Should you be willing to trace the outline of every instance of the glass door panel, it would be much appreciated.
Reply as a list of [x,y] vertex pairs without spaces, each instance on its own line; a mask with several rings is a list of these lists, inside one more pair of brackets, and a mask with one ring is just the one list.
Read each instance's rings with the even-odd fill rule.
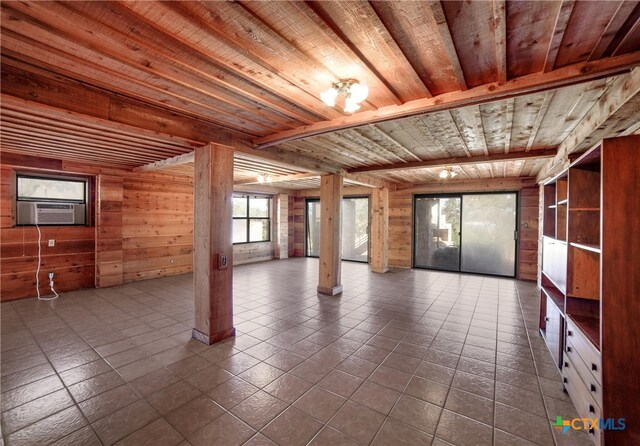
[[305,255],[309,257],[319,257],[320,249],[320,200],[306,200],[306,240],[305,247],[306,251]]
[[515,193],[497,193],[495,194],[469,194],[463,196],[462,215],[461,271],[506,276],[515,276],[515,256],[516,242],[515,238],[516,224],[516,211],[517,201]]
[[369,238],[369,199],[366,197],[358,197],[354,198],[344,198],[342,201],[342,259],[347,260],[364,262],[368,262]]
[[414,267],[429,268],[454,271],[460,271],[460,220],[461,198],[457,196],[443,197],[415,197],[414,228]]

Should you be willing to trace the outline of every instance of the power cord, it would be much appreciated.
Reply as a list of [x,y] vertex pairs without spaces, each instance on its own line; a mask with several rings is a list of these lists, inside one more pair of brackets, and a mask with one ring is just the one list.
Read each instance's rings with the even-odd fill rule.
[[49,273],[49,278],[50,282],[49,283],[51,290],[54,294],[54,296],[48,297],[41,297],[39,289],[39,277],[41,262],[41,230],[36,222],[36,226],[38,234],[38,258],[36,274],[36,288],[38,301],[39,300],[47,301],[57,299],[59,296],[55,290],[54,287],[53,277],[54,273],[52,272]]

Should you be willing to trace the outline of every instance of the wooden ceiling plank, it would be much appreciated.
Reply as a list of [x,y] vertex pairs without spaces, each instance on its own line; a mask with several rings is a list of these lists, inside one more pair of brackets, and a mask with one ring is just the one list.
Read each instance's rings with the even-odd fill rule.
[[430,128],[432,133],[439,136],[438,140],[448,155],[453,157],[460,156],[460,151],[463,151],[467,156],[471,156],[469,149],[453,118],[452,111],[448,110],[447,111],[424,115],[419,118]]
[[[194,50],[204,54],[220,66],[262,87],[283,98],[290,98],[295,97],[295,104],[317,115],[327,117],[336,117],[341,115],[336,110],[325,106],[319,99],[284,77],[287,71],[276,73],[258,63],[257,58],[246,52],[236,53],[234,46],[217,39],[216,45],[211,45],[212,37],[209,25],[193,13],[186,17],[173,9],[178,5],[167,2],[157,2],[146,4],[146,2],[128,2],[123,4],[137,18],[171,36]],[[223,58],[223,54],[231,58]]]
[[461,91],[467,90],[467,86],[465,78],[451,34],[442,5],[440,0],[428,0],[428,1],[432,15],[436,23],[443,44],[445,48],[452,68],[458,82],[458,85]]
[[614,39],[612,43],[612,48],[611,55],[613,56],[630,51],[637,50],[639,46],[638,41],[640,34],[640,5],[637,5],[629,18],[625,23],[619,33],[621,37],[619,43]]
[[195,162],[195,151],[180,155],[146,164],[137,168],[136,170],[145,171],[151,171],[162,170],[179,166]]
[[515,99],[511,98],[506,101],[506,115],[505,142],[504,153],[507,154],[509,153],[511,146],[511,142],[513,123],[515,103]]
[[[559,147],[557,155],[552,159],[547,161],[544,166],[539,172],[537,178],[541,181],[559,171],[568,165],[570,154],[585,150],[590,146],[592,135],[596,134],[600,128],[605,126],[610,119],[622,108],[636,97],[640,98],[640,68],[636,68],[631,73],[617,78],[589,111],[574,128],[568,136]],[[634,105],[629,112],[633,117],[637,116],[637,109]]]
[[339,166],[339,168],[346,166],[352,167],[367,164],[367,162],[361,158],[335,146],[334,144],[326,142],[321,144],[312,142],[307,140],[302,140],[292,143],[288,143],[282,146],[284,150],[291,153],[294,156],[300,156],[300,155],[313,157],[321,162]]
[[330,24],[332,29],[350,49],[389,90],[402,102],[424,97],[433,97],[407,59],[370,3],[366,2],[309,2],[308,5],[326,22]]
[[450,114],[461,137],[464,142],[466,156],[472,156],[471,149],[475,151],[482,151],[485,155],[489,155],[485,135],[483,124],[481,116],[480,106],[475,106],[465,107],[450,111]]
[[500,85],[506,82],[508,77],[507,59],[506,26],[506,0],[492,0],[493,14],[493,24],[495,36],[496,68],[497,81]]
[[575,4],[575,0],[563,0],[559,5],[552,38],[551,38],[547,52],[543,71],[546,72],[552,71],[555,67],[556,59],[572,12]]
[[7,118],[3,112],[3,128],[19,130],[34,136],[43,135],[53,137],[63,138],[70,141],[75,141],[86,144],[95,144],[101,147],[109,147],[117,149],[127,149],[130,151],[152,153],[161,156],[164,154],[173,154],[185,151],[185,148],[161,146],[153,147],[140,143],[129,141],[124,141],[114,138],[105,137],[78,132],[72,132],[68,130],[62,130],[58,128],[42,128],[42,126],[33,122],[17,121],[11,118]]
[[590,54],[588,60],[597,60],[602,58],[613,41],[633,11],[640,3],[637,1],[620,1],[617,9],[611,18],[606,28]]
[[428,160],[417,162],[401,163],[392,165],[376,166],[368,166],[349,169],[347,170],[352,173],[406,170],[419,168],[432,167],[458,166],[468,164],[480,164],[498,161],[527,159],[534,158],[552,158],[557,154],[557,150],[553,149],[548,149],[544,150],[535,150],[528,152],[520,151],[507,154],[501,154],[503,153],[482,156],[462,157],[458,157]]
[[556,92],[554,91],[549,91],[544,94],[544,99],[538,111],[533,125],[531,129],[529,139],[526,146],[526,152],[530,151],[537,136],[539,130],[544,118]]
[[560,68],[548,73],[537,73],[512,79],[501,85],[494,83],[484,85],[467,90],[447,93],[433,98],[411,101],[399,106],[384,107],[374,111],[361,112],[334,120],[321,122],[296,129],[258,138],[254,142],[258,148],[266,148],[283,142],[324,133],[426,113],[430,113],[492,101],[555,89],[565,86],[625,72],[640,64],[640,51],[597,61],[580,63]]
[[414,153],[403,145],[401,144],[388,134],[379,127],[375,125],[370,125],[365,127],[358,129],[359,132],[363,132],[367,130],[371,130],[367,137],[381,145],[384,143],[388,143],[390,145],[395,149],[396,153],[403,152],[405,155],[418,161],[422,159]]
[[104,160],[88,159],[85,157],[79,156],[72,151],[68,151],[62,150],[58,151],[49,149],[44,151],[42,147],[32,147],[21,144],[14,145],[9,142],[5,142],[2,149],[3,153],[15,153],[16,155],[37,157],[42,158],[44,154],[49,157],[54,157],[61,160],[81,163],[86,166],[87,163],[98,163],[102,167],[122,169],[130,169],[136,165],[134,164],[109,160]]
[[380,164],[389,163],[389,161],[384,157],[375,152],[369,151],[362,146],[344,137],[339,132],[327,135],[324,135],[320,138],[311,138],[307,140],[317,145],[322,145],[327,143],[338,149],[340,153],[344,155],[342,152],[346,149],[356,155],[359,162],[363,164],[372,164],[370,163]]
[[[286,175],[276,176],[270,177],[268,184],[275,184],[285,182],[289,182],[302,179],[315,178],[319,178],[318,174],[312,173],[301,173],[299,174]],[[247,185],[250,184],[264,184],[264,181],[260,182],[256,177],[246,180],[234,181],[234,185],[238,185],[243,184]]]
[[394,162],[390,160],[397,160],[401,162],[405,162],[404,158],[395,153],[395,151],[386,148],[354,129],[338,132],[339,136],[348,140],[357,145],[362,147],[368,151],[377,153],[381,158],[386,160],[389,162]]
[[451,156],[438,138],[434,134],[430,128],[420,115],[392,122],[388,122],[377,124],[385,128],[388,126],[396,126],[405,133],[414,139],[418,146],[413,150],[419,153],[421,159],[434,159],[440,157]]

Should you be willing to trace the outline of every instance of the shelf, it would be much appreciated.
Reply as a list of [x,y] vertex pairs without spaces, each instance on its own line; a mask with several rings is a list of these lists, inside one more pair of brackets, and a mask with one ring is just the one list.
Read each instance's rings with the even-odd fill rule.
[[564,199],[562,200],[557,202],[557,205],[564,205],[568,203],[568,199]]
[[573,211],[590,212],[600,212],[600,208],[571,208],[570,206],[569,211]]
[[558,290],[554,288],[546,286],[542,286],[541,288],[544,293],[551,299],[558,309],[563,316],[565,315],[564,306],[564,295]]
[[550,209],[556,209],[556,205],[551,205],[547,207]]
[[572,242],[569,244],[573,247],[581,249],[600,254],[601,252],[599,245],[591,244],[587,244]]
[[600,337],[599,333],[600,327],[600,323],[599,318],[583,316],[573,315],[570,314],[568,315],[576,325],[594,345],[600,352]]
[[552,236],[544,235],[542,236],[545,237],[559,243],[567,244],[566,240],[564,240],[558,239]]

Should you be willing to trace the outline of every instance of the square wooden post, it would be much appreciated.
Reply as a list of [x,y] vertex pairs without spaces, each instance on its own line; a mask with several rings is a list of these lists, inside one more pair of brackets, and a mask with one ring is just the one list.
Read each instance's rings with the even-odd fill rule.
[[275,219],[273,231],[275,239],[274,250],[274,259],[287,259],[289,250],[289,196],[285,194],[278,194],[273,200],[275,211],[274,213]]
[[195,327],[192,332],[194,338],[209,345],[235,335],[233,324],[233,265],[232,220],[234,148],[213,144],[195,149],[194,210],[194,251]]
[[331,174],[321,177],[320,203],[321,211],[319,274],[319,284],[316,291],[323,294],[334,295],[342,293],[341,276],[341,209],[343,176],[338,174]]
[[388,247],[389,211],[389,188],[378,188],[373,191],[372,198],[372,216],[370,233],[371,261],[371,272],[384,273],[388,271]]

